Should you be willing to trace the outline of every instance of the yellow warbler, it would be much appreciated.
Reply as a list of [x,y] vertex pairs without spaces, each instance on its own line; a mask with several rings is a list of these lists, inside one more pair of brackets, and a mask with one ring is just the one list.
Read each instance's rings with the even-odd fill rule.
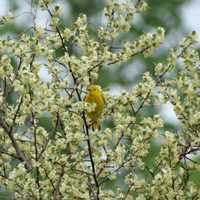
[[88,103],[95,103],[96,105],[95,110],[87,113],[87,114],[91,120],[92,125],[92,129],[99,129],[100,131],[100,124],[99,120],[103,111],[105,103],[105,99],[102,93],[100,86],[96,85],[90,85],[87,90],[87,95],[86,95],[84,100]]

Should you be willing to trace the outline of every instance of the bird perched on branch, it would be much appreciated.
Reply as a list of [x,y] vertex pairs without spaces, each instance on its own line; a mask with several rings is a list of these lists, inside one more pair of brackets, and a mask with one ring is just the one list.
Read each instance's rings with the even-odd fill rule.
[[86,103],[95,103],[96,105],[94,111],[92,111],[87,113],[88,116],[91,120],[92,128],[93,130],[98,129],[100,130],[101,126],[100,125],[100,118],[104,108],[105,103],[105,99],[102,93],[101,88],[100,86],[96,85],[90,85],[87,89],[87,93],[84,99]]

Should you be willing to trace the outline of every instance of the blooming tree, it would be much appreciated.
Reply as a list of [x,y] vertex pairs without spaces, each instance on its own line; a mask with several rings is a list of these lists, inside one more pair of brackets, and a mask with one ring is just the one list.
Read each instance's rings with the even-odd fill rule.
[[[164,40],[164,28],[158,28],[152,33],[146,33],[132,41],[122,42],[120,50],[113,50],[112,44],[121,33],[128,32],[134,15],[145,10],[147,6],[145,2],[139,0],[136,4],[128,3],[117,3],[117,1],[109,1],[104,10],[104,24],[96,29],[96,35],[91,34],[86,16],[81,14],[71,27],[63,27],[59,21],[60,7],[51,5],[51,0],[39,0],[40,9],[48,13],[51,19],[47,27],[34,26],[30,33],[23,34],[16,38],[1,39],[0,44],[0,173],[1,190],[13,192],[16,199],[82,199],[109,200],[113,199],[160,200],[168,200],[200,199],[200,192],[197,185],[190,179],[191,171],[199,171],[199,162],[194,158],[200,149],[200,81],[199,56],[194,47],[196,43],[195,31],[182,40],[179,45],[171,49],[166,60],[155,65],[153,74],[147,71],[143,75],[141,81],[129,91],[122,92],[119,96],[114,96],[103,90],[106,102],[101,121],[103,125],[101,130],[92,130],[87,112],[93,110],[95,105],[84,102],[86,87],[95,83],[102,68],[128,61],[138,55],[151,56],[153,52]],[[158,114],[150,116],[142,116],[142,109],[170,101],[181,125],[177,132],[166,131],[164,122]],[[148,155],[153,141],[158,141],[159,147],[150,164],[144,160]],[[41,80],[40,71],[44,68],[48,70],[49,80]],[[6,16],[1,20],[1,24],[8,22],[12,17]]]

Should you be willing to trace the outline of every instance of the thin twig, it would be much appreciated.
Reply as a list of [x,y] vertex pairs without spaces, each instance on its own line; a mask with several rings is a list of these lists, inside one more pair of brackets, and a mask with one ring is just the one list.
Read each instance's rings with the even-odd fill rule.
[[61,171],[57,182],[55,186],[55,189],[53,197],[54,197],[54,200],[59,200],[60,199],[59,195],[60,191],[60,187],[63,176],[65,171],[64,172],[65,165],[61,166]]
[[31,171],[32,169],[32,165],[30,161],[26,156],[21,150],[16,140],[13,135],[13,131],[15,124],[16,119],[20,110],[23,100],[22,98],[21,98],[19,103],[17,107],[17,109],[12,120],[12,123],[9,129],[9,126],[8,128],[6,124],[1,121],[3,120],[0,120],[0,126],[2,126],[9,137],[14,148],[18,157],[23,161],[25,162],[25,165],[28,171]]
[[[95,170],[95,166],[93,158],[91,145],[90,141],[89,132],[89,128],[86,119],[85,114],[86,113],[82,112],[82,117],[84,122],[85,132],[87,136],[87,143],[89,154],[90,159],[92,168],[93,176],[96,188],[97,189],[96,194],[96,199],[99,200],[99,184],[97,178],[96,172]],[[61,33],[58,27],[56,25],[56,30],[60,38],[62,45],[62,49],[63,47],[64,51],[68,53],[68,51],[66,47],[65,46],[64,42],[64,38],[63,38]],[[69,61],[68,64],[69,70],[72,76],[74,83],[75,86],[76,84],[77,79],[73,73],[72,69],[71,71],[71,65]],[[79,101],[82,101],[80,94],[77,88],[75,90],[78,97]],[[46,7],[48,12],[51,17],[53,17],[53,16],[47,4],[46,3]]]

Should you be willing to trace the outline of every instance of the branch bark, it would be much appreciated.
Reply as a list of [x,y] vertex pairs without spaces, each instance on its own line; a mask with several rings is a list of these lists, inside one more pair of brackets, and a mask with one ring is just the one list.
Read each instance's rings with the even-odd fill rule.
[[56,183],[54,192],[53,196],[54,200],[60,200],[61,199],[60,196],[60,187],[62,179],[63,176],[65,171],[64,170],[65,165],[64,165],[62,166],[61,167],[61,171],[59,176],[58,179],[57,183]]
[[4,120],[0,118],[0,125],[4,130],[7,134],[11,141],[12,145],[15,150],[17,156],[21,161],[25,162],[25,166],[28,171],[31,171],[32,170],[32,166],[31,162],[20,148],[16,140],[13,135],[13,131],[15,124],[16,119],[19,113],[23,100],[22,98],[21,98],[19,103],[17,107],[17,109],[14,115],[11,126],[10,127],[6,124]]

